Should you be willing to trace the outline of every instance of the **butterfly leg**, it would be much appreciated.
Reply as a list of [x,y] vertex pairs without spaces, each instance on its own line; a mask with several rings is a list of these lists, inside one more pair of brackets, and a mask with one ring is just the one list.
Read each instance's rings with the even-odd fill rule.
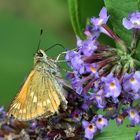
[[[59,59],[63,54],[66,54],[66,52],[63,52],[61,53],[56,57],[55,62],[59,62]],[[60,61],[64,61],[65,60],[60,60]]]

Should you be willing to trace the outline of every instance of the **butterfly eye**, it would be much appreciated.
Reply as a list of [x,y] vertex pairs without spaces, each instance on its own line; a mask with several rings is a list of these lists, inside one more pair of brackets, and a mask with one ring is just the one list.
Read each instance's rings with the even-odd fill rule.
[[43,57],[43,53],[39,52],[38,51],[37,56],[42,57]]

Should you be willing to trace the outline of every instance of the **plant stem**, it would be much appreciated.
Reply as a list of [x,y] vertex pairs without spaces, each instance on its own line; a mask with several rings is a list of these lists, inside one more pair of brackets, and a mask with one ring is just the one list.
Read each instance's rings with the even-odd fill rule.
[[140,67],[140,62],[138,60],[134,59],[133,58],[134,63],[139,67]]
[[131,46],[132,54],[134,54],[135,53],[137,40],[138,34],[138,29],[134,29],[133,31],[132,38]]

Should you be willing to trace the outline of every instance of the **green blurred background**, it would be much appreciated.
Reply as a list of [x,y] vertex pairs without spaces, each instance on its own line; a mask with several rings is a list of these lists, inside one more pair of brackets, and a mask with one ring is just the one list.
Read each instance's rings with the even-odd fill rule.
[[[40,47],[44,49],[56,43],[61,43],[67,48],[72,48],[75,44],[75,35],[72,28],[69,16],[69,12],[68,7],[67,0],[8,0],[0,0],[0,105],[4,105],[6,106],[10,103],[12,98],[16,95],[18,91],[20,86],[30,71],[32,67],[33,63],[33,54],[35,53],[38,43],[39,37],[39,33],[41,28],[44,30],[43,37]],[[87,1],[83,0],[82,5],[81,3],[82,9],[82,20],[84,24],[87,17],[93,15],[97,15],[99,11],[103,4],[102,0],[94,0],[90,0],[90,5],[88,5]],[[53,58],[64,50],[59,47],[51,50],[46,53]],[[94,3],[91,6],[91,1]],[[86,6],[85,4],[86,1]]]

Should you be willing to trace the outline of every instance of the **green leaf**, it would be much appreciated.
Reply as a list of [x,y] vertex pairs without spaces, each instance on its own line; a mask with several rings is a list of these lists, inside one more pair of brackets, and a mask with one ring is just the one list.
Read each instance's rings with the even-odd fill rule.
[[128,16],[128,14],[139,9],[138,0],[104,0],[105,4],[110,15],[110,19],[112,23],[114,31],[120,36],[120,38],[124,40],[128,45],[129,47],[130,45],[132,35],[132,31],[131,30],[129,31],[123,27],[122,22],[122,20],[123,18]]
[[128,127],[125,125],[129,124],[128,121],[125,121],[125,123],[123,125],[119,126],[116,125],[115,121],[110,121],[108,126],[102,131],[104,132],[100,132],[102,133],[98,135],[93,139],[96,140],[133,140],[137,131],[139,130],[139,125],[138,125],[135,127]]
[[79,7],[79,0],[68,0],[68,3],[70,15],[71,22],[75,33],[77,35],[82,39],[84,39],[85,38],[83,32],[81,24],[80,16]]

